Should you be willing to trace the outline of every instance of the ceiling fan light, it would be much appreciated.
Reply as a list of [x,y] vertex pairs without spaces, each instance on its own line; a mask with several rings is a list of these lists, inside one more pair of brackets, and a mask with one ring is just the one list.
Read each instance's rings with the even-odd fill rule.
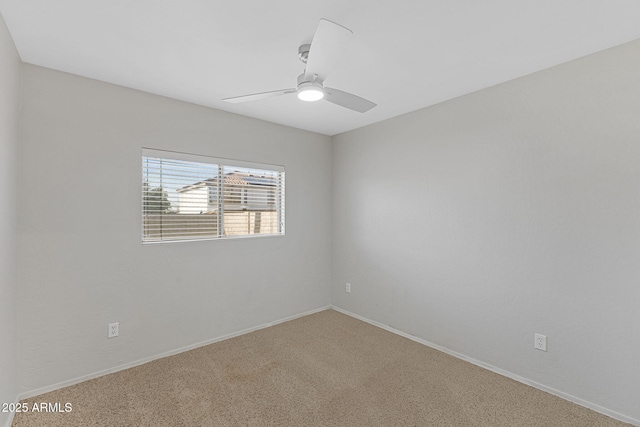
[[310,86],[311,87],[306,87],[299,89],[297,95],[300,100],[311,102],[321,100],[324,96],[324,92],[320,89],[316,87]]

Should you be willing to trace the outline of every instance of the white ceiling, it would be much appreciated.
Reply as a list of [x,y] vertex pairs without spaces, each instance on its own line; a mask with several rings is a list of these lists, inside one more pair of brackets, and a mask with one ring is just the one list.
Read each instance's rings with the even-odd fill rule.
[[[640,38],[640,0],[489,0],[483,1],[455,0],[133,0],[0,0],[0,8],[23,61],[165,96],[307,130],[332,135],[373,123],[509,80],[604,49]],[[327,102],[306,103],[291,95],[243,104],[223,103],[222,98],[293,87],[304,66],[297,58],[298,45],[310,42],[320,18],[329,19],[355,32],[342,59],[325,83],[376,102],[378,106],[364,115]]]

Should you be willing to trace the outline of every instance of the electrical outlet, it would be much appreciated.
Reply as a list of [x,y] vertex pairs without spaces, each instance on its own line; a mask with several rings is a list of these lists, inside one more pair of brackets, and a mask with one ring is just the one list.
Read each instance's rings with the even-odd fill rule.
[[534,348],[543,351],[547,352],[547,338],[546,336],[541,334],[535,333],[534,336]]
[[349,293],[351,292],[351,285],[350,283],[346,283],[346,292]]
[[108,327],[108,338],[117,337],[119,334],[119,322],[114,322],[116,323],[110,323]]

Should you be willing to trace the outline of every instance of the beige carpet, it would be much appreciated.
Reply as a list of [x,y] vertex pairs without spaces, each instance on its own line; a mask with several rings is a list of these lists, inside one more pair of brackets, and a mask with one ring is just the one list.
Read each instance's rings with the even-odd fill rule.
[[12,426],[371,426],[622,426],[626,424],[457,359],[332,310],[319,313],[99,378],[26,400],[28,404],[47,402],[72,403],[72,411],[65,413],[17,413]]

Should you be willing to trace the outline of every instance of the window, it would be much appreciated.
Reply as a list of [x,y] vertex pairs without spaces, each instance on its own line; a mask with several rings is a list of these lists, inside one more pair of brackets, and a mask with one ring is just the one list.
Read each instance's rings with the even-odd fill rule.
[[143,149],[142,158],[142,243],[202,240],[271,235],[284,235],[284,208],[285,172],[282,166],[267,165],[157,150]]
[[209,189],[209,199],[208,204],[211,205],[216,205],[217,203],[218,192],[217,191],[217,186],[209,186],[208,191]]

